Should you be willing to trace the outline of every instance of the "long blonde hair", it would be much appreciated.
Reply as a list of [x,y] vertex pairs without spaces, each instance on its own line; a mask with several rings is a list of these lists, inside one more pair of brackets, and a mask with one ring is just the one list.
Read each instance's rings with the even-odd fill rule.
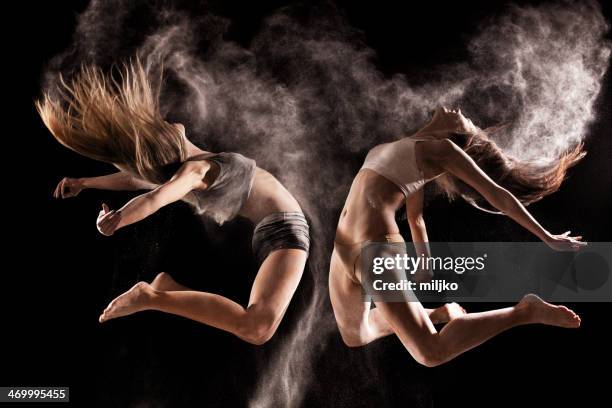
[[160,112],[159,106],[160,86],[154,86],[139,59],[135,59],[114,67],[106,74],[96,65],[84,65],[71,81],[66,82],[60,74],[56,91],[59,96],[55,101],[48,89],[44,91],[42,97],[34,103],[44,123],[56,139],[63,145],[86,157],[105,162],[124,166],[133,175],[153,183],[162,183],[168,178],[163,169],[165,165],[184,161],[187,157],[187,150],[183,132],[180,128],[165,121]]

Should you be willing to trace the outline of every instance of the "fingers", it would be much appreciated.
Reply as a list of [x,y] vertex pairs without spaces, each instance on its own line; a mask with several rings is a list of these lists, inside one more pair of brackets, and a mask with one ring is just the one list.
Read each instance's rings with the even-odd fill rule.
[[57,194],[58,188],[62,181],[60,181],[56,186],[52,194],[53,197],[57,199]]
[[109,226],[110,234],[114,233],[118,227],[122,217],[121,218],[121,213],[122,212],[119,211],[115,212],[111,218],[112,218],[109,222]]
[[67,198],[72,197],[76,195],[75,191],[75,184],[74,180],[67,177],[64,177],[57,185],[53,193],[53,197],[57,199],[62,198]]
[[567,246],[563,246],[560,250],[573,251],[577,251],[584,247],[586,247],[589,243],[582,241],[583,236],[570,236],[571,232],[569,230],[559,235],[558,234],[557,239],[559,243],[567,244]]
[[99,219],[110,212],[109,206],[104,203],[102,203],[102,208],[99,213],[98,218]]
[[570,231],[568,231],[563,234],[554,236],[554,238],[550,244],[552,248],[558,251],[564,251],[575,252],[589,245],[587,242],[582,241],[583,236],[569,236]]
[[62,187],[66,180],[66,178],[63,178],[57,185],[53,193],[53,197],[57,199],[60,198],[61,191]]
[[66,177],[62,182],[60,191],[61,195],[62,198],[66,198],[68,197],[69,187],[69,181]]
[[104,212],[104,210],[101,210],[99,213],[97,221],[98,226],[99,225],[103,223],[113,214],[114,214],[114,211]]
[[112,235],[118,227],[121,220],[121,211],[110,210],[106,204],[102,204],[102,209],[99,214],[97,222],[97,227],[99,232],[106,236]]
[[570,244],[569,249],[571,251],[578,251],[582,248],[587,246],[588,244],[589,243],[575,240],[572,240],[568,243]]
[[104,235],[109,236],[113,234],[117,228],[121,220],[121,213],[113,210],[105,214],[103,218],[98,221],[97,225],[99,232]]
[[102,205],[102,208],[99,213],[98,220],[101,221],[107,217],[111,214],[115,212],[114,210],[110,210],[110,208],[104,202]]
[[570,241],[572,245],[572,247],[576,249],[577,250],[581,248],[585,247],[589,244],[586,242],[582,241],[582,236],[576,236],[574,237],[567,237]]

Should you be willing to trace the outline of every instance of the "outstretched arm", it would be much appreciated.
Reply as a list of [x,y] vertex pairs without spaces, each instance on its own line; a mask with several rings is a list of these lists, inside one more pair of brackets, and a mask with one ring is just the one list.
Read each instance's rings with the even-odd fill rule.
[[453,142],[447,139],[431,142],[431,148],[438,160],[438,164],[444,169],[477,190],[489,203],[555,249],[572,249],[576,250],[585,245],[580,236],[574,237],[569,236],[569,232],[559,235],[553,235],[543,228],[512,193],[497,184],[485,174],[469,156]]
[[120,172],[98,177],[80,178],[81,182],[84,188],[90,188],[106,190],[122,191],[150,190],[159,186],[133,176],[127,172],[121,171]]
[[162,207],[171,203],[179,200],[200,184],[210,166],[207,162],[201,161],[195,161],[191,162],[186,162],[172,178],[172,179],[151,191],[136,197],[130,201],[117,211],[110,211],[104,203],[103,208],[98,217],[97,225],[100,232],[105,235],[112,235],[115,230],[139,221],[154,213]]
[[96,177],[74,178],[64,177],[58,184],[53,193],[54,198],[66,198],[73,197],[79,194],[82,190],[91,188],[96,189],[118,191],[125,191],[148,190],[156,188],[156,185],[137,178],[125,172],[122,171],[112,174]]

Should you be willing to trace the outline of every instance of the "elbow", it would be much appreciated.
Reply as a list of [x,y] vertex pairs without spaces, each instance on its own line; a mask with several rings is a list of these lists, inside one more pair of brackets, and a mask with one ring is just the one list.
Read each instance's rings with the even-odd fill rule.
[[409,226],[412,228],[425,228],[425,221],[422,214],[413,215],[409,214],[407,215]]

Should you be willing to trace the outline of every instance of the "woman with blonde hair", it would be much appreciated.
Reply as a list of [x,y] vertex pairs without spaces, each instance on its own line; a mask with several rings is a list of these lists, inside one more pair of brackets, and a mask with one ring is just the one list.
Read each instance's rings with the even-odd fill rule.
[[[580,324],[580,318],[567,307],[548,304],[535,295],[526,295],[516,306],[479,313],[467,313],[455,307],[449,323],[439,331],[434,326],[435,320],[427,310],[408,293],[402,302],[374,301],[376,307],[371,309],[371,301],[364,301],[363,288],[368,277],[362,270],[359,260],[363,243],[371,242],[398,243],[388,246],[405,253],[404,242],[395,219],[396,210],[405,204],[408,223],[417,254],[429,255],[428,238],[423,213],[423,186],[433,180],[451,197],[462,197],[477,208],[497,211],[511,218],[553,248],[559,250],[576,250],[586,244],[568,232],[558,235],[552,234],[542,227],[524,207],[557,190],[563,181],[567,170],[584,156],[581,145],[563,155],[554,164],[543,166],[519,161],[508,156],[487,136],[490,131],[479,129],[458,110],[438,108],[429,123],[415,134],[390,143],[379,145],[370,150],[351,187],[339,220],[330,267],[329,286],[332,305],[341,336],[349,347],[361,346],[386,335],[395,334],[414,358],[423,365],[434,366],[444,363],[473,348],[505,330],[523,324],[537,323],[576,329]],[[395,270],[392,281],[401,281],[403,271]],[[421,271],[416,281],[429,279],[428,271]]]
[[276,330],[301,279],[309,251],[309,226],[296,199],[274,176],[257,166],[253,160],[236,153],[213,153],[201,150],[186,138],[184,125],[168,123],[161,115],[159,107],[160,87],[153,85],[140,61],[136,59],[109,73],[94,66],[84,66],[69,83],[61,78],[57,89],[59,97],[53,98],[47,91],[36,104],[39,114],[54,137],[63,145],[86,157],[112,164],[121,171],[106,176],[78,179],[64,178],[53,193],[57,199],[75,196],[83,189],[128,190],[150,189],[116,210],[110,210],[104,203],[97,220],[98,231],[107,236],[154,213],[162,207],[179,200],[187,202],[200,214],[210,217],[220,224],[239,216],[249,219],[255,225],[252,247],[260,266],[246,308],[224,296],[192,290],[179,284],[167,273],[159,273],[151,283],[139,282],[129,290],[112,301],[100,316],[100,322],[146,310],[156,310],[181,316],[227,331],[250,343],[261,344],[270,339]]

